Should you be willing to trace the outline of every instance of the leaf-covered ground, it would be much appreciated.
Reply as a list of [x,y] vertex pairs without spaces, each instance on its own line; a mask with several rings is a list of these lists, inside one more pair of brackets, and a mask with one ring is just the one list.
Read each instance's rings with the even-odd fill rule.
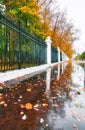
[[[48,81],[49,77],[47,79],[47,72],[43,72],[43,73],[30,78],[22,82],[18,82],[14,85],[0,84],[0,130],[85,130],[85,105],[84,101],[85,93],[85,86],[79,83],[84,81],[81,80],[84,78],[83,72],[81,67],[77,65],[77,68],[75,64],[72,68],[72,63],[68,63],[64,69],[64,70],[62,74],[62,67],[60,67],[60,72],[61,74],[59,78],[58,71],[58,67],[56,66],[50,71],[51,77],[51,81]],[[80,79],[76,79],[80,81],[80,82],[76,81],[76,84],[73,80],[77,77]],[[80,67],[80,71],[75,71],[75,67],[79,70]],[[50,82],[50,86],[45,86],[49,84]],[[81,77],[80,75],[81,72]],[[48,87],[49,89],[46,88]]]

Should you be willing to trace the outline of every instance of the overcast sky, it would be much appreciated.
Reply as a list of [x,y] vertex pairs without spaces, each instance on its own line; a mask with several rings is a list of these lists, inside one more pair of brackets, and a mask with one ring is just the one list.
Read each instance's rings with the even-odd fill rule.
[[85,0],[57,0],[60,8],[62,10],[67,10],[67,16],[70,20],[71,19],[72,22],[75,27],[76,28],[80,30],[80,40],[74,43],[74,48],[76,49],[77,53],[78,51],[81,52],[85,51]]

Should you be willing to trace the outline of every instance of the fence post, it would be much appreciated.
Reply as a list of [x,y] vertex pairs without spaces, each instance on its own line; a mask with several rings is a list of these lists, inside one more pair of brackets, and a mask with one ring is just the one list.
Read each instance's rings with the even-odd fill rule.
[[58,52],[58,62],[60,62],[60,48],[59,47],[57,48]]
[[51,46],[52,40],[51,42],[50,36],[48,36],[45,41],[47,45],[47,64],[51,64]]

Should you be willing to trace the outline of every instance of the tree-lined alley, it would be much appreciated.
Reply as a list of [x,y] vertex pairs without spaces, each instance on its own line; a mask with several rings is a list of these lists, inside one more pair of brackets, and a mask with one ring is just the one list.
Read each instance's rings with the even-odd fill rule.
[[2,0],[2,4],[4,4],[6,5],[6,9],[5,13],[7,16],[8,17],[13,20],[17,23],[21,22],[21,25],[28,31],[32,34],[43,40],[48,36],[51,36],[52,42],[53,40],[52,44],[55,48],[60,47],[60,48],[67,56],[71,58],[74,53],[72,46],[73,41],[77,39],[76,35],[78,31],[79,30],[74,29],[74,27],[72,23],[66,18],[66,14],[65,11],[61,12],[57,3],[57,0],[56,1],[52,0],[15,0],[9,1],[11,0],[5,0],[7,1]]

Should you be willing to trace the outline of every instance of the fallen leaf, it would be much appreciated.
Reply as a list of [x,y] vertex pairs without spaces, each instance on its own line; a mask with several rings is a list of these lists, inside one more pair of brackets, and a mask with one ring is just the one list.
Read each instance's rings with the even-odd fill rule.
[[83,88],[82,88],[85,92],[85,87]]
[[44,121],[44,119],[42,117],[40,120],[40,123],[43,123]]
[[27,119],[27,116],[25,115],[23,115],[22,119],[25,120]]
[[4,88],[0,86],[0,89],[2,89]]
[[79,91],[76,93],[80,95],[81,94]]
[[44,102],[46,99],[43,99]]
[[27,103],[25,106],[26,109],[32,109],[32,104],[31,103]]
[[4,103],[4,107],[7,107],[7,105],[8,104]]
[[53,120],[57,119],[55,118],[57,117],[53,117]]
[[78,113],[75,111],[71,112],[75,115]]
[[25,105],[24,104],[20,104],[20,108],[25,108]]
[[2,105],[6,102],[4,101],[2,101],[1,100],[0,105]]
[[30,92],[32,91],[31,88],[28,88],[27,91]]
[[19,103],[17,102],[12,103],[15,104],[15,105]]
[[73,96],[74,95],[70,94],[68,96],[71,100]]
[[46,127],[48,127],[48,124],[46,124]]
[[34,105],[34,109],[35,108],[39,107],[39,104],[35,104],[37,105]]
[[77,121],[81,121],[80,118],[77,118]]
[[23,115],[25,113],[22,111],[21,110],[20,115]]
[[74,104],[76,107],[83,108],[82,104]]
[[71,116],[76,119],[78,118],[74,115]]
[[37,103],[40,103],[39,99],[38,101],[37,99]]
[[48,106],[48,104],[43,103],[42,105],[43,107]]
[[18,98],[18,102],[21,102],[20,98],[19,100]]
[[76,124],[74,123],[73,122],[73,127],[76,128],[77,128]]
[[22,99],[22,95],[20,95],[19,98]]
[[56,97],[52,97],[52,99],[56,99]]
[[58,107],[60,105],[58,104],[52,104],[52,106]]
[[38,108],[34,108],[34,110],[39,111],[39,109]]

